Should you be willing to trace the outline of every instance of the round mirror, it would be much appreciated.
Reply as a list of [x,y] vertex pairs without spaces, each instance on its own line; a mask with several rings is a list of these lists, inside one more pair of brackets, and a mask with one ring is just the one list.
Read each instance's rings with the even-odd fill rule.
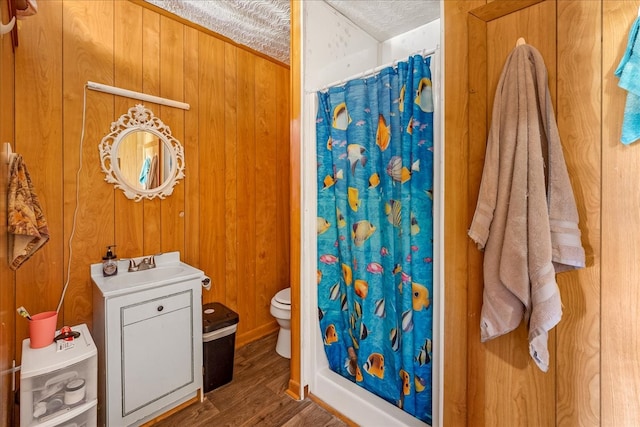
[[155,197],[164,198],[172,193],[173,188],[184,175],[184,155],[182,145],[172,136],[169,128],[148,109],[141,105],[136,105],[111,125],[111,133],[104,137],[100,143],[101,163],[102,168],[106,175],[105,180],[123,190],[127,198],[138,201],[144,198],[152,199]]

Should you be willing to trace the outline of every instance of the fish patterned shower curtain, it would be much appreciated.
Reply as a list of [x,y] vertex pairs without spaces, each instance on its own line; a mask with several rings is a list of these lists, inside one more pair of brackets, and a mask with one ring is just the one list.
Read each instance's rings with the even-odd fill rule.
[[433,104],[430,59],[416,55],[369,78],[352,80],[342,86],[318,93],[317,134],[317,177],[318,313],[325,351],[332,370],[425,422],[432,423],[432,351],[433,313],[431,299],[433,284]]

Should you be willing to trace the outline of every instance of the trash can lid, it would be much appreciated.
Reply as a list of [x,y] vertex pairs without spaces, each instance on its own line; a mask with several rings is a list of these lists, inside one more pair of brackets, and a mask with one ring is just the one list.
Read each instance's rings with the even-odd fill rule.
[[203,318],[203,333],[208,333],[229,326],[237,324],[239,321],[239,317],[237,313],[220,303],[215,302],[203,305],[202,320]]

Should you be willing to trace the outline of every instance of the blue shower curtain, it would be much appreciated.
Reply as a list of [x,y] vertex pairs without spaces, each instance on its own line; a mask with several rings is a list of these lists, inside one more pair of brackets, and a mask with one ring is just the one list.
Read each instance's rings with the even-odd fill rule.
[[332,370],[425,422],[432,423],[432,351],[433,310],[431,304],[433,284],[433,99],[429,57],[414,56],[367,79],[357,79],[318,94],[317,133],[317,155],[318,313],[325,351]]

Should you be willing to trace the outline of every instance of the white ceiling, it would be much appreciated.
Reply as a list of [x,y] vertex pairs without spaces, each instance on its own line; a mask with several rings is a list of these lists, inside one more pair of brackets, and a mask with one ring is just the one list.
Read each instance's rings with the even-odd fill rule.
[[[149,3],[244,45],[284,63],[289,63],[290,12],[290,0],[144,0]],[[440,14],[440,0],[323,0],[380,42],[418,27],[439,18]]]

